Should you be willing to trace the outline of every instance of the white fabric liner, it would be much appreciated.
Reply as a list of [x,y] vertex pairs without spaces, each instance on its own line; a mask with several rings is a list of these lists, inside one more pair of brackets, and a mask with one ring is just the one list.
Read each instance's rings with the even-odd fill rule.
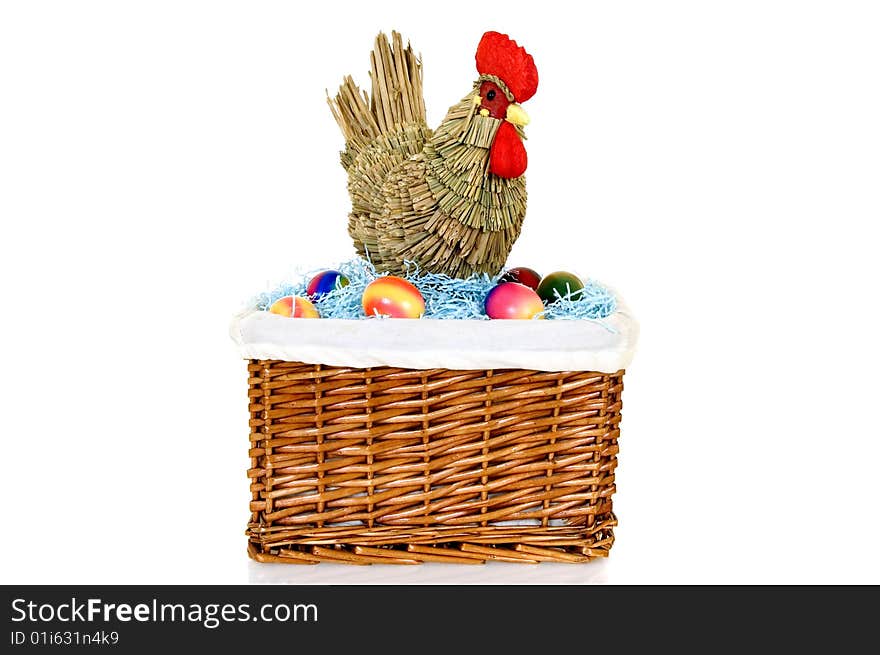
[[293,319],[250,308],[233,318],[229,331],[244,359],[269,359],[360,368],[387,366],[416,369],[442,368],[460,370],[513,368],[548,371],[591,371],[610,373],[627,368],[633,357],[639,330],[637,322],[618,296],[618,310],[602,320],[451,320],[429,319]]

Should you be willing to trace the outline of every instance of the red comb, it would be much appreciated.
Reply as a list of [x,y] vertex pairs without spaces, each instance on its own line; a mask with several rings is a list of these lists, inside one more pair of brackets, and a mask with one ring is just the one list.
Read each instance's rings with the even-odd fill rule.
[[476,52],[476,68],[481,75],[486,74],[495,75],[503,81],[514,96],[516,102],[524,102],[535,94],[538,84],[538,73],[531,55],[506,35],[493,31],[489,31],[482,36]]

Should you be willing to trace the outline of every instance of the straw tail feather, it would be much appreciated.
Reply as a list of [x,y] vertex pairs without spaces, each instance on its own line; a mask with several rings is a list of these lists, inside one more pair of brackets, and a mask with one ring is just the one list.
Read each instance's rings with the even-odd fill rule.
[[371,89],[369,94],[358,87],[351,76],[346,76],[334,98],[327,97],[330,109],[346,140],[346,145],[340,156],[341,162],[349,177],[348,188],[352,203],[352,211],[349,217],[349,232],[361,256],[374,257],[378,252],[376,221],[383,208],[382,187],[391,171],[410,157],[421,152],[432,131],[427,126],[422,84],[422,63],[409,44],[404,48],[401,34],[392,32],[391,43],[383,32],[377,35],[371,57]]

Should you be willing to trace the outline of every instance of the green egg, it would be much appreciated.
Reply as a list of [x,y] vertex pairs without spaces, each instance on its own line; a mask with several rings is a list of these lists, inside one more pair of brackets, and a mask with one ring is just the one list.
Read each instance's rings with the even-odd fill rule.
[[545,276],[538,285],[537,292],[541,299],[547,304],[551,304],[561,297],[565,297],[570,294],[570,299],[577,300],[582,295],[578,292],[584,288],[584,284],[579,277],[569,272],[563,271],[556,271]]

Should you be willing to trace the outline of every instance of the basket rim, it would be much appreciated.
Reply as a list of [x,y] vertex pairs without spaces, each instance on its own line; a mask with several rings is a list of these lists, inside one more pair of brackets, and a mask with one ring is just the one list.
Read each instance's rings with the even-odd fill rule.
[[243,359],[267,359],[358,368],[385,366],[414,369],[444,368],[458,370],[491,369],[523,369],[545,371],[593,371],[611,374],[628,367],[634,356],[639,334],[639,323],[617,294],[618,309],[604,320],[557,320],[547,321],[416,319],[340,319],[294,320],[250,307],[235,316],[230,324],[230,335]]

